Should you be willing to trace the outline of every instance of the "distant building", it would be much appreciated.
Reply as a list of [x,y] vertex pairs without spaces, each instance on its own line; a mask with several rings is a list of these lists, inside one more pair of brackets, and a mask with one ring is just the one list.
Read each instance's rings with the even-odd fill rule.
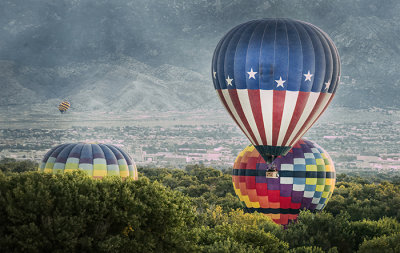
[[136,162],[142,162],[146,159],[144,159],[144,154],[142,148],[143,147],[139,147],[134,149],[131,155],[132,155],[132,157],[135,161]]
[[178,155],[169,155],[164,157],[163,156],[163,161],[165,161],[167,163],[175,165],[186,163],[188,162],[188,160],[186,156]]
[[387,169],[400,169],[400,160],[398,159],[389,158],[383,159],[382,157],[376,156],[366,156],[358,155],[356,165],[361,168],[366,168]]

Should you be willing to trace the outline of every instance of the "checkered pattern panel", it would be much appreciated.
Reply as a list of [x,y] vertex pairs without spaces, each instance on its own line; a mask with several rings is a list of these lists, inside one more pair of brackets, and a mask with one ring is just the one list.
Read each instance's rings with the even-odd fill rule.
[[265,214],[271,217],[276,223],[285,225],[292,221],[297,219],[298,214],[301,209],[307,209],[313,211],[318,211],[322,210],[328,201],[334,189],[336,175],[333,163],[328,154],[319,146],[314,142],[302,138],[290,151],[286,156],[280,156],[276,158],[274,162],[277,168],[279,176],[278,178],[267,178],[266,173],[268,166],[253,145],[249,145],[239,154],[234,163],[233,170],[232,180],[235,192],[238,196],[246,205],[246,211],[251,212],[257,211]]

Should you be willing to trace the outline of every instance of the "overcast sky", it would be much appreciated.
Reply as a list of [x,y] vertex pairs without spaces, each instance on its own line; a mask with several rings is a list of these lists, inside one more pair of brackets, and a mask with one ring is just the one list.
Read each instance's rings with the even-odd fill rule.
[[[399,76],[396,65],[400,60],[400,16],[400,1],[394,0],[268,0],[193,0],[131,0],[37,0],[33,1],[17,0],[0,0],[0,60],[12,61],[17,66],[36,66],[51,67],[106,58],[118,60],[120,56],[129,56],[152,66],[167,64],[189,68],[205,75],[209,75],[212,53],[220,38],[231,28],[243,22],[254,19],[270,17],[282,17],[298,19],[313,23],[328,33],[336,44],[342,59],[342,75],[360,89],[375,89],[375,83],[380,82],[392,90],[391,94],[399,88]],[[386,92],[381,98],[382,101],[390,100]],[[364,103],[371,99],[366,97]]]

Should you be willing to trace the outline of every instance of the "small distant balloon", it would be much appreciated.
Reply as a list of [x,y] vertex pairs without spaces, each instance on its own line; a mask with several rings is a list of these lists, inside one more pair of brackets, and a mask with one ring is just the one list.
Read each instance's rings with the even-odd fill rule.
[[83,170],[90,176],[94,178],[101,178],[105,176],[119,176],[123,178],[132,178],[136,180],[138,179],[138,174],[136,166],[132,158],[122,149],[116,146],[108,144],[73,143],[69,143],[56,146],[46,153],[38,169],[39,171],[53,174],[69,172],[77,170]]
[[252,21],[238,25],[231,30],[221,39],[214,52],[212,63],[212,77],[215,89],[223,105],[236,123],[267,162],[272,162],[276,156],[286,155],[294,144],[300,139],[326,109],[334,96],[339,82],[340,70],[340,61],[337,49],[330,37],[319,28],[309,23],[297,20],[272,18]]
[[275,223],[285,225],[297,219],[300,210],[305,209],[313,211],[320,211],[325,207],[333,192],[336,179],[336,175],[334,165],[328,153],[314,142],[304,139],[300,139],[286,155],[277,157],[274,163],[276,167],[271,170],[271,164],[267,164],[252,144],[245,148],[237,157],[234,164],[232,176],[232,180],[235,192],[240,199],[246,206],[246,212],[257,212],[262,213],[272,218]]
[[66,101],[64,101],[60,103],[58,107],[58,108],[61,113],[65,113],[70,107],[71,106],[70,102]]

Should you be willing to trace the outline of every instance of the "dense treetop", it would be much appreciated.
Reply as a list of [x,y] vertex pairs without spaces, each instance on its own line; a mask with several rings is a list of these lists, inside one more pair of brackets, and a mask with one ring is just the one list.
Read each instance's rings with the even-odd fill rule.
[[335,191],[325,210],[320,213],[301,212],[297,223],[291,224],[284,228],[274,223],[267,217],[259,213],[247,214],[242,211],[243,205],[234,194],[231,179],[230,171],[222,171],[198,165],[188,166],[185,170],[171,169],[139,168],[140,176],[138,181],[122,180],[117,177],[109,177],[99,180],[89,178],[82,172],[68,173],[64,175],[52,175],[29,171],[36,166],[30,162],[20,162],[8,159],[0,162],[0,252],[205,252],[377,252],[400,252],[400,189],[397,176],[391,181],[389,175],[380,175],[379,178],[339,175]]

